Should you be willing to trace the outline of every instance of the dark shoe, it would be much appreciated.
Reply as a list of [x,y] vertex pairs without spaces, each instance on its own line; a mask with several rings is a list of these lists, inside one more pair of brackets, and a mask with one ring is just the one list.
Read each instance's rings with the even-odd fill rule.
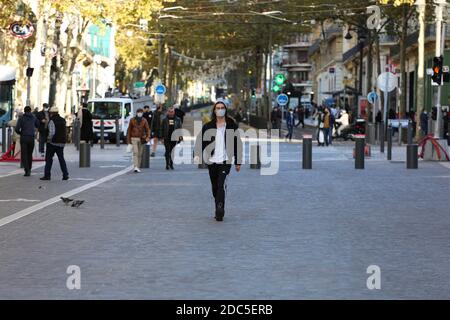
[[169,170],[170,169],[168,165],[166,165],[166,170]]
[[63,180],[66,181],[64,180],[69,180],[69,176],[66,176],[61,179]]
[[47,181],[51,180],[50,177],[45,177],[45,176],[41,178],[40,179],[40,180]]
[[218,221],[223,221],[224,213],[224,208],[223,203],[217,203],[216,206],[215,219]]
[[153,157],[155,157],[155,152],[152,152],[150,156]]
[[170,169],[174,170],[174,168],[173,164],[170,164]]

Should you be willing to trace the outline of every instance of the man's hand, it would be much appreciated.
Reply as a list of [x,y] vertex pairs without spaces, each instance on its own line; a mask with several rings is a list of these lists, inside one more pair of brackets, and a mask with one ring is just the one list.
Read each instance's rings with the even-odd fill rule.
[[240,172],[241,168],[241,165],[236,165],[235,168],[237,172]]
[[194,164],[199,164],[200,160],[200,157],[199,156],[195,156],[194,159]]

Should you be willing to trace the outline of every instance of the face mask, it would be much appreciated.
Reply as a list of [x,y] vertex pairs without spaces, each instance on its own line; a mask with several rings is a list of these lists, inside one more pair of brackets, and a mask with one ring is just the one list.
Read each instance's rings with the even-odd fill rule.
[[224,117],[226,113],[226,110],[224,109],[219,109],[215,111],[217,117]]
[[143,113],[137,113],[137,117],[141,118],[143,115]]

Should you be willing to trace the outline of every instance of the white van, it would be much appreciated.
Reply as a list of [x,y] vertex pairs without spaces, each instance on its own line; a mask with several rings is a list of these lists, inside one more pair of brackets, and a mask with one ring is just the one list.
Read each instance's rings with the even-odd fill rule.
[[116,98],[112,97],[110,98],[104,98],[92,99],[88,101],[88,108],[92,114],[93,118],[93,123],[94,141],[96,142],[100,139],[101,129],[101,119],[104,118],[104,132],[105,140],[108,140],[114,144],[116,140],[116,127],[115,120],[119,118],[120,139],[126,143],[126,135],[130,118],[134,110],[133,105],[133,100],[129,98]]

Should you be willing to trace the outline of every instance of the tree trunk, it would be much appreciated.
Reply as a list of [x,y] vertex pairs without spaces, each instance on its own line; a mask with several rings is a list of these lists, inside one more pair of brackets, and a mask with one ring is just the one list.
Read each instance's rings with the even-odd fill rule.
[[407,6],[403,5],[403,12],[401,32],[400,49],[400,64],[401,84],[400,99],[399,118],[403,118],[406,114],[406,100],[407,88],[406,65],[406,47],[407,29],[408,23],[406,7]]

